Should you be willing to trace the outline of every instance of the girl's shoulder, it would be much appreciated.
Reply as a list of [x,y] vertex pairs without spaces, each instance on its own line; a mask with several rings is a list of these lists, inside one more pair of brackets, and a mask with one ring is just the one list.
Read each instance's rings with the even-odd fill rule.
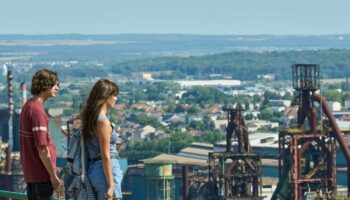
[[102,114],[98,115],[97,121],[99,121],[97,122],[105,120],[109,121],[109,119],[106,115]]
[[98,117],[97,122],[98,126],[106,126],[110,127],[111,125],[111,124],[107,116],[103,114],[100,114]]

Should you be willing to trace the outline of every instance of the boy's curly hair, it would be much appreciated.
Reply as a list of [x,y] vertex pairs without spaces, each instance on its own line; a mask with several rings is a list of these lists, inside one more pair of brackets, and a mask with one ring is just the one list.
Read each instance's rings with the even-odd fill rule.
[[56,72],[51,71],[47,69],[44,69],[37,71],[34,75],[32,79],[31,90],[31,94],[34,95],[38,95],[42,92],[47,90],[58,84],[59,80],[59,79]]

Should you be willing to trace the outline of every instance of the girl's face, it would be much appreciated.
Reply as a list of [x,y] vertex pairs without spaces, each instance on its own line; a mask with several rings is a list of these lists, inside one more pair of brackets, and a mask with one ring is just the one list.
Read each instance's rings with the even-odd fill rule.
[[113,108],[115,106],[117,99],[117,95],[113,95],[111,96],[107,99],[106,104],[108,108]]

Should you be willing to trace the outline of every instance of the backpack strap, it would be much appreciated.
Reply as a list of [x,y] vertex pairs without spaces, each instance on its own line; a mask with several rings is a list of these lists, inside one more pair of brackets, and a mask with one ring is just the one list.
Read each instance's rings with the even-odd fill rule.
[[85,180],[85,146],[84,142],[83,133],[82,135],[80,131],[80,138],[81,142],[80,140],[81,157],[82,170],[82,174],[81,176],[83,183]]

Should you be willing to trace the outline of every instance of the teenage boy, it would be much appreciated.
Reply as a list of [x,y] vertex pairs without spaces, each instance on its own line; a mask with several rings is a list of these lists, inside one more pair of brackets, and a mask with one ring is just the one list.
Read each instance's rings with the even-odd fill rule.
[[46,69],[43,69],[36,72],[32,78],[31,89],[32,98],[26,102],[22,109],[20,117],[20,156],[25,180],[27,184],[27,195],[29,200],[40,199],[46,200],[52,198],[53,191],[59,187],[60,181],[56,173],[56,147],[51,137],[48,122],[48,118],[44,108],[44,103],[50,98],[55,97],[59,87],[59,80],[56,73]]

